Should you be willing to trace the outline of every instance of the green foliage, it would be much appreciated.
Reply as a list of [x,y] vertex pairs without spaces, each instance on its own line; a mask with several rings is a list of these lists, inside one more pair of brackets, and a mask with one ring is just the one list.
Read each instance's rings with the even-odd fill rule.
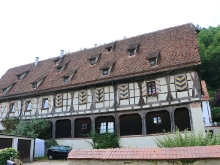
[[4,128],[3,133],[7,134],[16,129],[16,125],[17,126],[19,122],[19,118],[15,117],[10,118],[8,117],[4,117],[6,118],[2,119],[1,123],[3,127]]
[[55,139],[48,139],[50,140],[45,140],[45,147],[48,148],[51,146],[55,146],[59,144],[57,142]]
[[213,122],[220,122],[220,107],[215,107],[211,108],[211,110]]
[[89,136],[92,138],[92,142],[86,141],[88,142],[92,145],[93,149],[98,149],[115,148],[119,148],[119,136],[114,133],[111,133],[107,132],[103,134],[101,134],[94,130],[93,130],[89,133],[88,137]]
[[197,35],[199,46],[199,52],[201,56],[201,62],[202,60],[201,69],[201,76],[206,82],[209,88],[210,89],[215,91],[218,89],[220,89],[220,64],[219,66],[220,60],[220,24],[219,26],[215,27],[204,28],[200,29],[200,33]]
[[20,121],[15,131],[10,132],[10,134],[20,136],[32,137],[42,139],[47,139],[51,138],[51,132],[50,134],[51,125],[51,121],[43,119],[33,119],[29,121]]
[[172,133],[168,133],[164,135],[166,136],[160,137],[155,137],[154,142],[155,140],[156,145],[161,148],[166,147],[166,148],[175,147],[194,146],[204,146],[215,145],[219,145],[220,143],[220,135],[211,135],[209,132],[205,133],[200,132],[197,134],[193,132],[185,131],[182,134],[177,128],[176,132]]
[[8,162],[6,161],[11,159],[9,158],[11,157],[15,159],[18,157],[18,151],[12,148],[3,148],[5,149],[1,149],[0,152],[0,165],[4,165]]

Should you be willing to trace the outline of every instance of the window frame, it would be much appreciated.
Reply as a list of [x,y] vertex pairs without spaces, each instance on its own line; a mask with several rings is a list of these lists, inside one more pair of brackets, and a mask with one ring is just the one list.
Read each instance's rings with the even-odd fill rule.
[[[102,134],[104,134],[108,132],[109,133],[114,133],[115,132],[114,123],[113,121],[103,121],[102,123],[101,121],[99,133]],[[110,130],[109,125],[110,127],[110,123],[112,128],[110,129],[114,131],[108,131]],[[102,129],[102,126],[106,127]],[[113,127],[112,125],[113,123]]]
[[15,103],[10,103],[9,108],[9,112],[11,113],[15,113]]
[[[26,102],[26,106],[25,110],[27,111],[31,111],[32,110],[31,106],[32,106],[31,100],[27,100]],[[30,109],[28,109],[29,105],[30,103]]]
[[[150,58],[149,60],[150,66],[156,66],[157,64],[157,58],[156,57],[154,58]],[[151,63],[154,62],[153,64]]]
[[[104,68],[105,69],[102,69],[104,77],[105,76],[109,74],[109,68]],[[106,73],[107,73],[107,74],[106,75]]]
[[67,76],[63,77],[63,82],[68,83],[66,82],[70,82],[69,81],[70,76]]
[[97,57],[95,57],[90,59],[89,58],[90,64],[91,65],[95,65],[97,62]]
[[[42,103],[42,109],[49,109],[49,99],[47,98],[43,98]],[[45,107],[45,103],[47,100],[47,107]]]
[[33,83],[32,86],[32,88],[36,89],[37,87],[37,83]]
[[136,49],[138,48],[131,48],[133,49],[128,49],[129,53],[129,56],[132,56],[136,54]]
[[[156,82],[154,81],[148,81],[150,82],[146,82],[147,90],[147,96],[157,95],[156,94],[157,94],[156,87]],[[153,94],[154,92],[155,94]],[[153,83],[153,84],[152,85],[152,83]]]
[[[153,119],[153,124],[163,124],[162,119],[162,117],[160,116],[154,116]],[[156,117],[156,121],[155,123],[155,119]]]

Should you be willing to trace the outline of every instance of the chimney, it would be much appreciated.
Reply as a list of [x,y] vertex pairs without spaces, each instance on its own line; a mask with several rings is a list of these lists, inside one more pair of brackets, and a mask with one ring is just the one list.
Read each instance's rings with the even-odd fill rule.
[[64,50],[60,50],[60,58],[63,58],[64,54]]
[[35,57],[35,67],[37,65],[39,61],[39,57]]

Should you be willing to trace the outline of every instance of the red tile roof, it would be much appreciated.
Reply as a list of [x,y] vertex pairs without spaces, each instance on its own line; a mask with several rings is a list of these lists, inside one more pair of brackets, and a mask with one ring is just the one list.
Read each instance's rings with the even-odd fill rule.
[[202,90],[203,94],[202,100],[209,100],[209,96],[208,92],[205,81],[203,81],[205,80],[201,81]]
[[[7,71],[0,80],[0,89],[16,81],[16,84],[5,94],[0,93],[0,99],[36,94],[58,90],[80,87],[93,84],[97,84],[111,81],[112,80],[117,80],[156,73],[162,72],[175,69],[179,69],[192,66],[196,66],[200,64],[200,58],[198,50],[198,45],[196,37],[196,29],[194,25],[188,24],[179,26],[170,28],[138,36],[119,41],[116,42],[112,51],[108,52],[106,49],[106,45],[104,45],[86,50],[75,52],[64,56],[59,65],[67,64],[63,71],[57,72],[56,65],[54,61],[57,57],[45,60],[39,62],[37,66],[34,66],[34,63],[12,68]],[[148,55],[158,50],[160,53],[157,66],[150,67],[149,61],[146,59]],[[114,65],[109,75],[103,76],[100,69],[108,63],[113,61]],[[62,77],[65,75],[72,69],[78,69],[71,81],[64,83]],[[33,89],[30,83],[39,77],[46,77],[45,79],[38,88]],[[136,55],[129,56],[127,49],[130,45],[139,43]],[[90,65],[89,59],[92,55],[102,53],[98,61],[95,65]],[[28,70],[30,70],[26,76],[21,80],[17,80],[17,76],[16,76]]]
[[74,159],[83,160],[87,159],[100,160],[170,160],[191,159],[207,159],[220,158],[220,145],[215,145],[217,146],[205,146],[187,147],[165,148],[131,148],[109,149],[74,149],[69,153],[68,158],[70,160],[76,160]]

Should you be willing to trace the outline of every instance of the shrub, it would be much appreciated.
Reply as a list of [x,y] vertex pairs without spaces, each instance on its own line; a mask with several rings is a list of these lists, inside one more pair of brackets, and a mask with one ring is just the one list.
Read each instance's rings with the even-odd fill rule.
[[92,145],[93,149],[98,149],[115,148],[119,148],[119,136],[114,133],[111,133],[107,132],[103,134],[101,134],[94,130],[93,130],[87,135],[90,136],[92,138],[92,142],[86,141],[88,142]]
[[16,126],[17,126],[19,122],[19,118],[15,117],[9,118],[10,117],[5,117],[1,122],[3,127],[4,127],[3,133],[7,134],[11,132],[12,131],[16,130]]
[[55,146],[59,144],[57,142],[55,139],[48,139],[50,140],[45,140],[45,147],[48,148],[51,146]]
[[32,137],[42,139],[47,139],[51,138],[51,132],[50,134],[51,125],[51,121],[43,119],[33,119],[29,121],[20,121],[16,129],[9,134],[20,136]]
[[15,159],[18,157],[18,151],[12,148],[3,148],[5,149],[1,149],[0,152],[0,165],[4,165],[8,162],[6,161],[11,159],[9,158],[11,157]]
[[181,133],[177,128],[176,132],[172,133],[168,133],[164,135],[166,136],[160,137],[155,137],[154,142],[155,140],[156,145],[161,148],[165,147],[169,148],[170,147],[176,147],[193,146],[202,146],[215,145],[219,145],[220,143],[220,135],[211,135],[209,132],[205,133],[199,132],[198,134],[193,132],[190,132],[185,130],[184,133]]

